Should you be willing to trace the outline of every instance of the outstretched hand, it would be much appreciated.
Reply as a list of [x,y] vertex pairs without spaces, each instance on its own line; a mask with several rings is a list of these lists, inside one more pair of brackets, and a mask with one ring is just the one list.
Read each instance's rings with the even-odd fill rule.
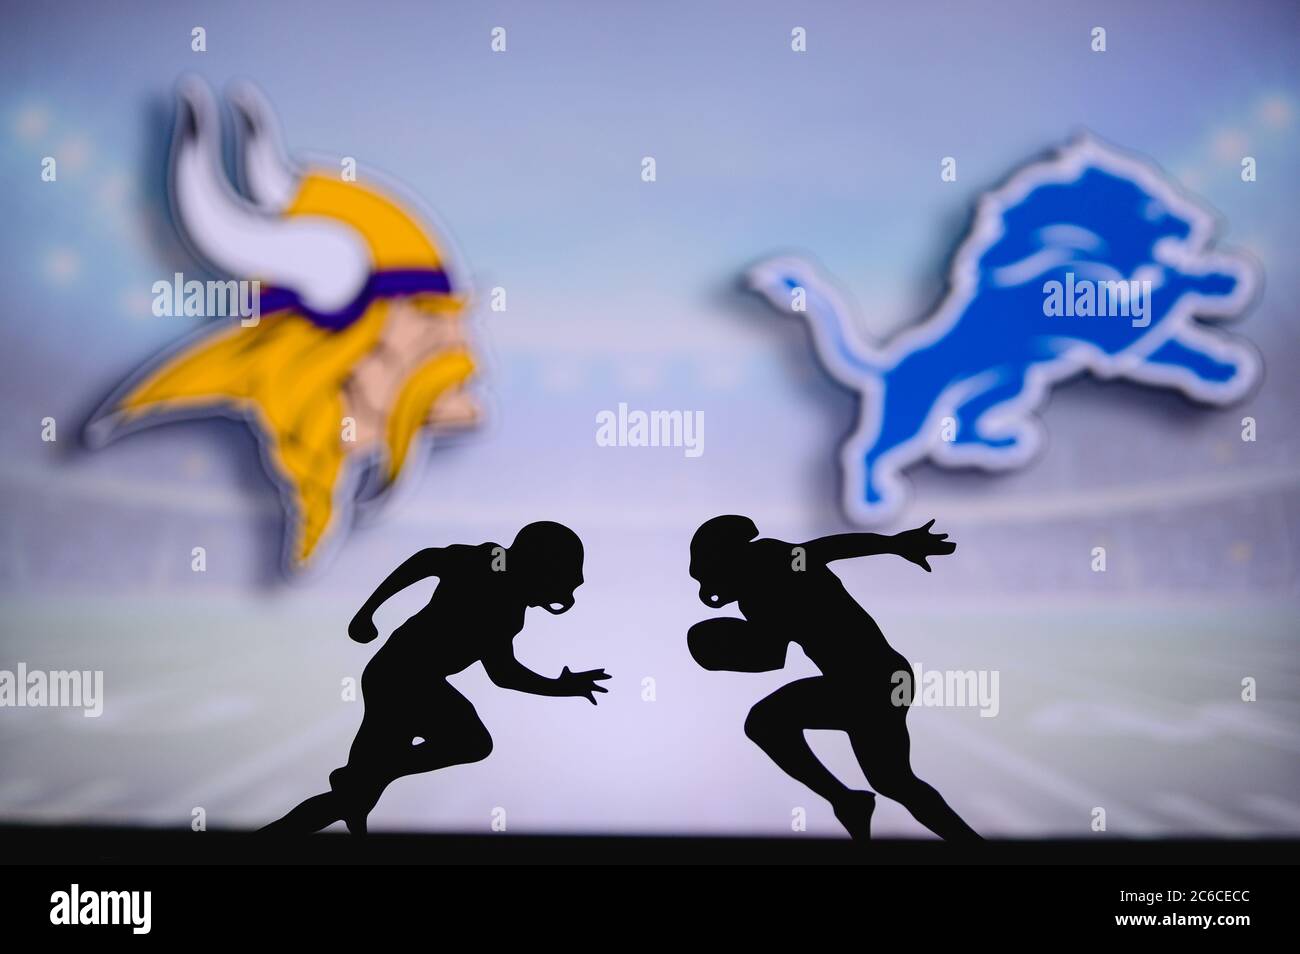
[[598,681],[607,680],[611,678],[603,669],[597,669],[574,673],[566,665],[558,678],[564,695],[587,698],[593,705],[597,705],[594,692],[607,693],[607,689],[597,684]]
[[956,542],[947,541],[947,533],[931,533],[930,529],[936,521],[932,519],[922,527],[900,532],[893,537],[897,547],[896,552],[900,556],[930,572],[931,568],[927,561],[929,557],[954,553]]

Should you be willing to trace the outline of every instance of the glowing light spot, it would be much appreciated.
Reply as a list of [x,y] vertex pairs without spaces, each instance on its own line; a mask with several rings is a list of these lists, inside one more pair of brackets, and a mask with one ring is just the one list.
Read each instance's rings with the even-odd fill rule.
[[76,171],[84,168],[89,161],[92,150],[89,141],[83,137],[75,136],[62,142],[54,154],[64,168]]
[[70,249],[62,248],[51,251],[47,256],[45,262],[45,272],[48,278],[57,283],[64,284],[72,281],[79,275],[81,264],[80,259],[76,252]]
[[15,132],[20,139],[27,142],[33,142],[46,134],[50,124],[50,118],[48,113],[40,107],[28,107],[18,114],[15,124]]
[[1277,95],[1266,98],[1260,105],[1258,113],[1260,120],[1266,125],[1272,128],[1284,128],[1291,124],[1294,113],[1292,105],[1285,96]]
[[1249,154],[1250,147],[1248,138],[1241,130],[1223,130],[1215,135],[1211,147],[1215,158],[1223,162],[1238,163],[1242,157]]

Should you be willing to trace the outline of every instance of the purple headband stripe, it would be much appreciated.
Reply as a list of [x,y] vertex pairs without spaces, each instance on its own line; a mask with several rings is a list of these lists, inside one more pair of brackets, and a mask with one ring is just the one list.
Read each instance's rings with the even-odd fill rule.
[[375,299],[423,293],[451,294],[451,285],[446,273],[440,269],[396,269],[372,272],[361,292],[345,308],[332,312],[320,312],[304,304],[295,290],[273,287],[262,290],[260,297],[260,310],[264,315],[289,308],[301,313],[317,326],[336,331],[346,328],[358,319]]

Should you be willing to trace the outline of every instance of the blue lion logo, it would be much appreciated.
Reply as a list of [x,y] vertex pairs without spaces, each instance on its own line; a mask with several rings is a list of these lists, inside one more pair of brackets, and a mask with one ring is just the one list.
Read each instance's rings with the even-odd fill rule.
[[1150,165],[1085,135],[1069,143],[1050,159],[1027,165],[979,202],[974,224],[951,266],[948,293],[936,311],[878,351],[858,340],[851,330],[850,309],[832,281],[807,260],[787,257],[764,261],[747,272],[748,284],[782,312],[801,314],[809,321],[818,356],[831,375],[860,394],[860,424],[842,448],[845,511],[864,524],[893,516],[908,498],[901,470],[927,457],[942,465],[1004,470],[1025,465],[1041,444],[1041,424],[1035,415],[1052,385],[1082,372],[1178,389],[1195,400],[1220,406],[1245,396],[1260,377],[1260,359],[1251,347],[1195,320],[1236,318],[1250,305],[1260,280],[1254,263],[1244,255],[1212,252],[1216,218]]

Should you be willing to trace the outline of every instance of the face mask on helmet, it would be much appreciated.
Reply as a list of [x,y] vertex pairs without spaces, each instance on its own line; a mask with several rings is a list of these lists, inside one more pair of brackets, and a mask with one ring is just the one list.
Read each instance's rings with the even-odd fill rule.
[[571,593],[562,600],[554,600],[542,603],[542,608],[552,615],[561,615],[571,609],[575,601],[573,594]]

